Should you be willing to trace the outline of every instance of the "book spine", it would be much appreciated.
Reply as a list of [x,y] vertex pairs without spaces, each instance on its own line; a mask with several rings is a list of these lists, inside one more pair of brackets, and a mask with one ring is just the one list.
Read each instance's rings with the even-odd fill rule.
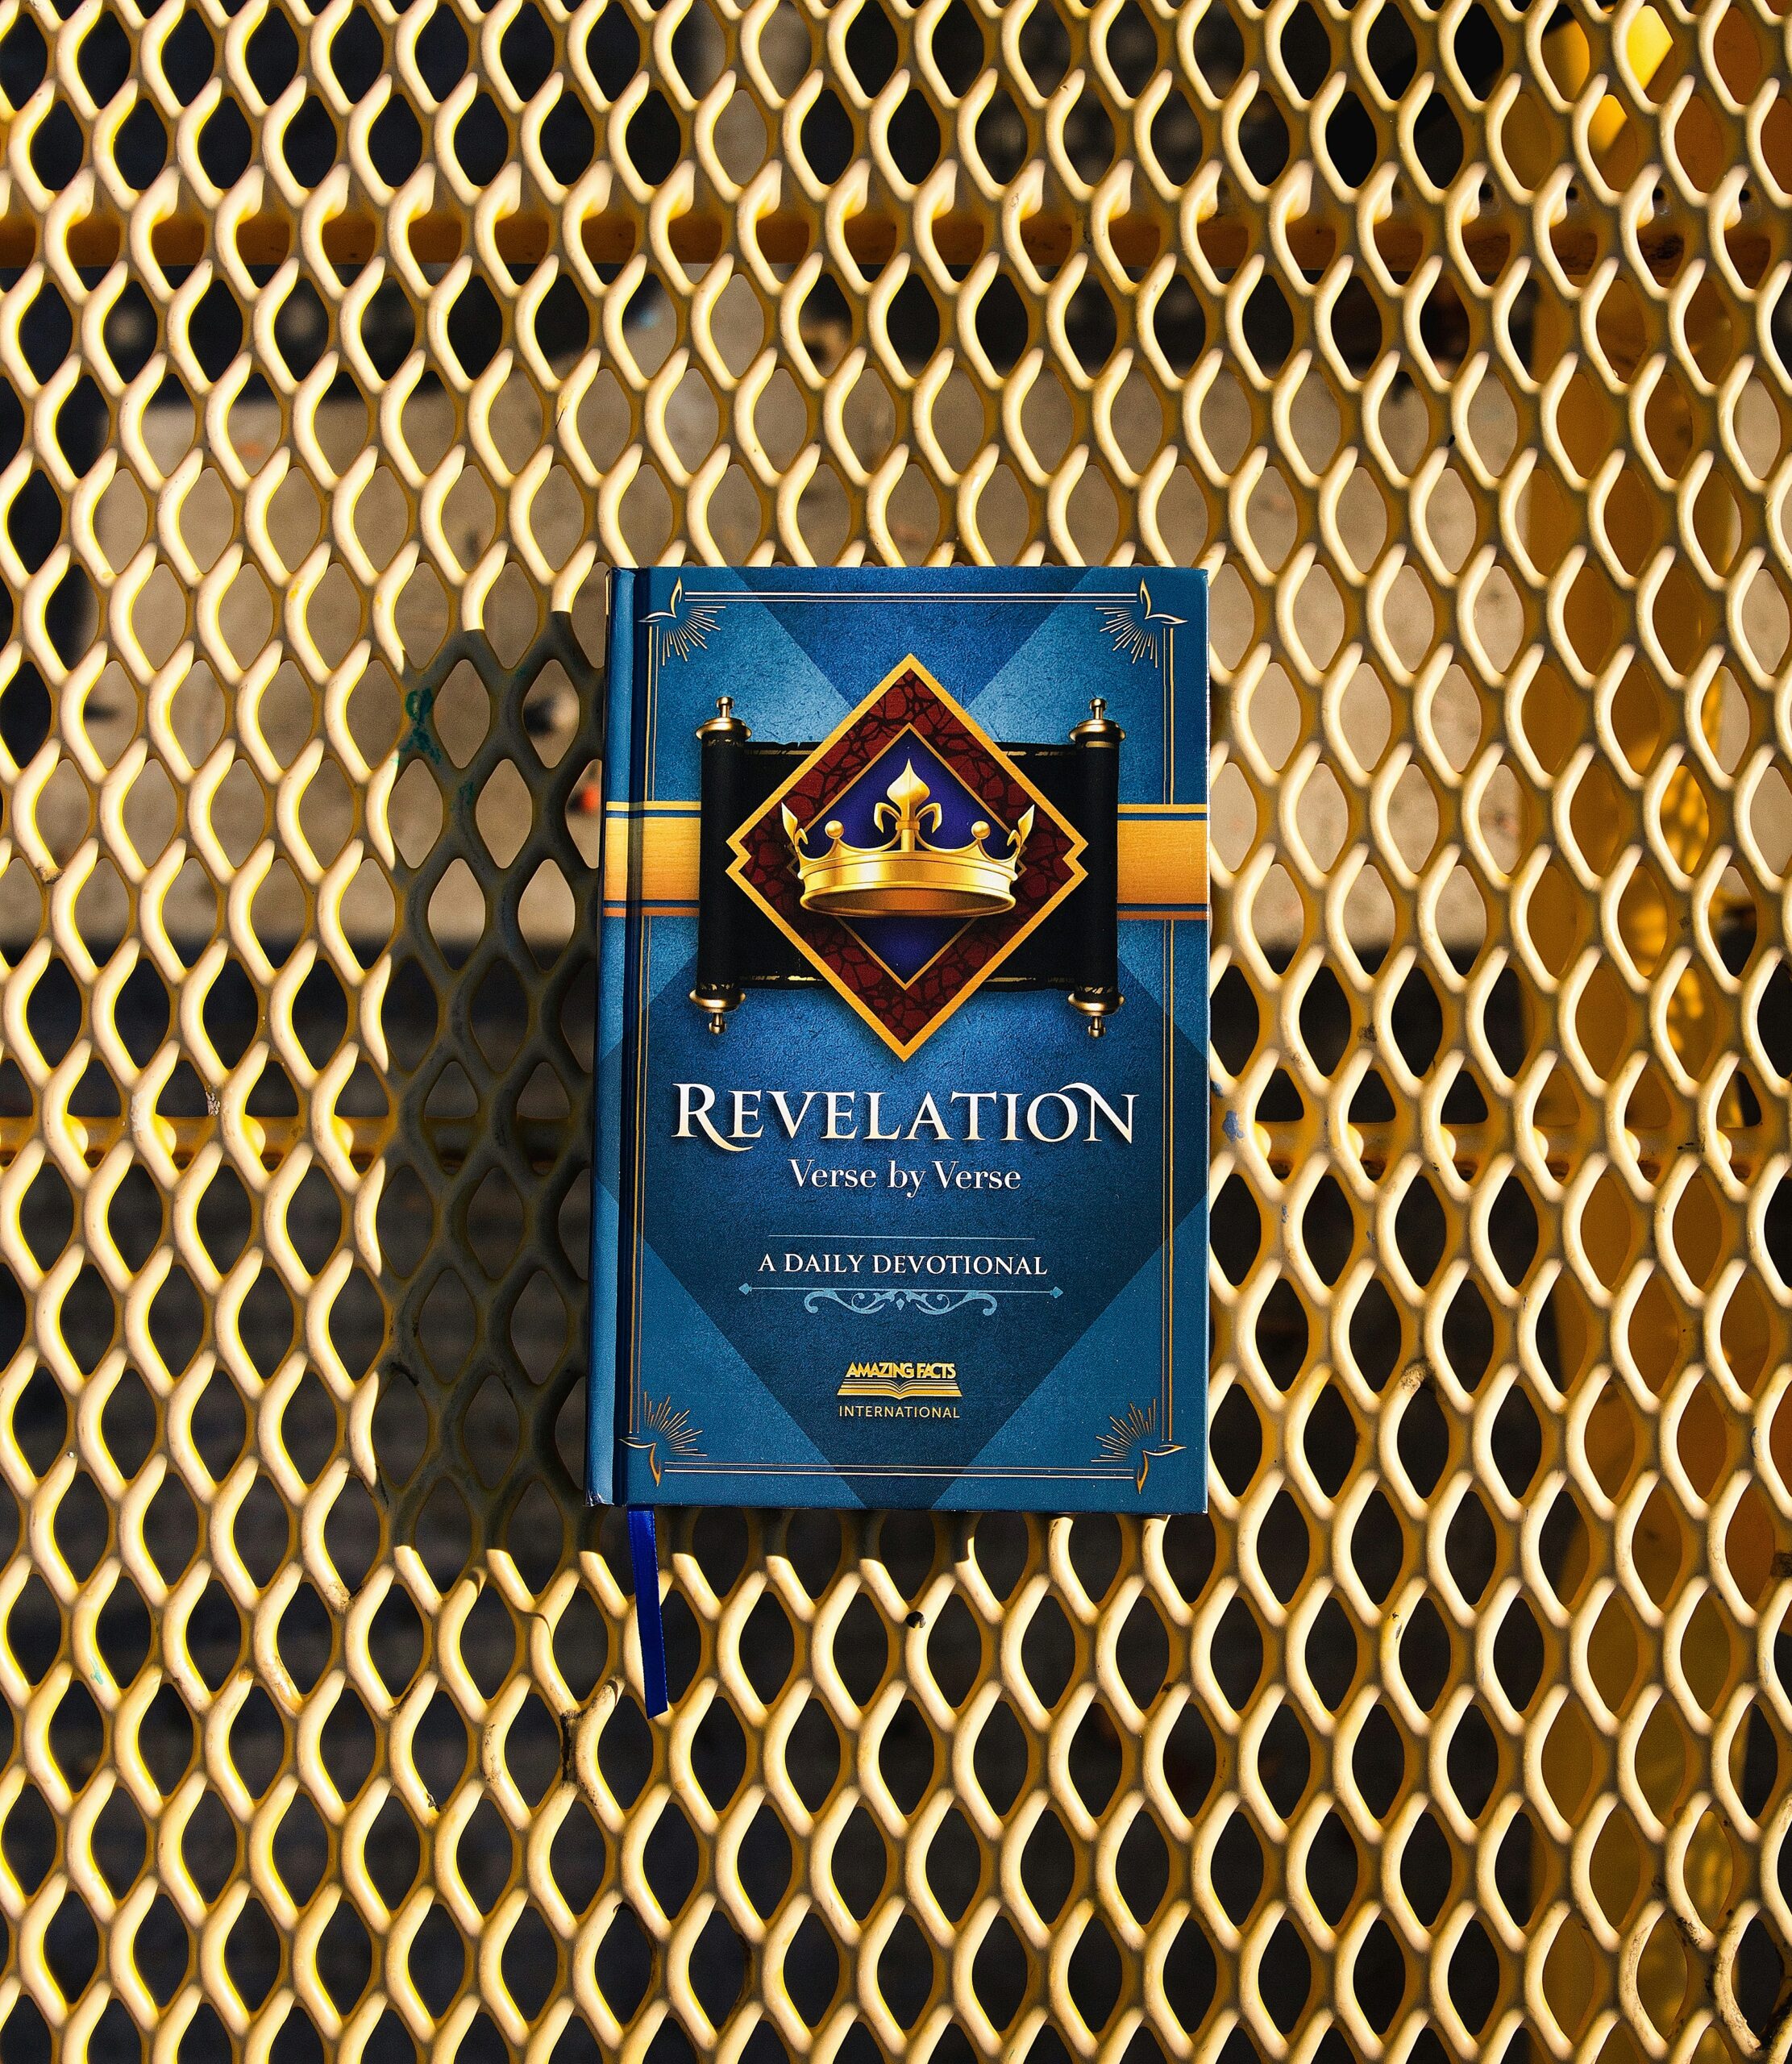
[[626,918],[617,913],[627,900],[627,806],[633,784],[634,681],[637,575],[630,569],[617,568],[610,576],[605,694],[607,714],[598,890],[598,1024],[596,1045],[589,1360],[586,1421],[586,1493],[592,1504],[613,1503],[617,1476],[617,1309],[619,1213],[622,1158],[620,1052],[624,1022]]

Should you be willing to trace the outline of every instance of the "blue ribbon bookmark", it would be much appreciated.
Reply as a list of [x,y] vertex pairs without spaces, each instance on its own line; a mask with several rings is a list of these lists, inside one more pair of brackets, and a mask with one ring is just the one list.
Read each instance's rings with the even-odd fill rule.
[[651,1508],[630,1508],[626,1514],[634,1585],[636,1617],[642,1660],[643,1694],[647,1715],[651,1719],[667,1711],[669,1704],[663,1621],[659,1585],[655,1513]]

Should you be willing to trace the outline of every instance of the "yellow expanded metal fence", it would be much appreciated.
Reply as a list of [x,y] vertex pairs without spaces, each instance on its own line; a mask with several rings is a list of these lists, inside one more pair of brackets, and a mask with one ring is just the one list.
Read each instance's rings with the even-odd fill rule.
[[[1792,74],[1786,22],[1761,0],[1506,8],[1499,0],[1066,1],[561,0],[0,0],[0,2056],[111,2058],[907,2057],[1698,2060],[1792,2051],[1790,936],[1792,724]],[[666,1523],[673,1712],[642,1717],[619,1529],[580,1494],[603,568],[676,559],[1200,562],[1214,594],[1213,1516],[1199,1523],[684,1513]]]

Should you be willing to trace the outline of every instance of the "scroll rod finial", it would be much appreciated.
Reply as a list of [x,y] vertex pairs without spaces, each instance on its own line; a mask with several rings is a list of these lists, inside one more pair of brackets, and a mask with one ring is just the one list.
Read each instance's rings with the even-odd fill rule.
[[721,1034],[726,1029],[729,1013],[739,1006],[745,995],[740,985],[728,983],[701,980],[689,993],[691,1001],[703,1013],[712,1034]]
[[698,727],[696,734],[699,739],[713,738],[743,742],[750,736],[749,726],[734,714],[734,702],[732,695],[724,694],[717,698],[717,715]]
[[1071,990],[1068,1000],[1071,1009],[1083,1017],[1091,1038],[1104,1037],[1107,1019],[1121,1009],[1125,999],[1116,988],[1083,985]]
[[1097,695],[1090,698],[1090,717],[1075,726],[1070,734],[1073,743],[1083,747],[1116,747],[1124,739],[1125,734],[1120,725],[1107,716],[1108,703],[1106,697]]

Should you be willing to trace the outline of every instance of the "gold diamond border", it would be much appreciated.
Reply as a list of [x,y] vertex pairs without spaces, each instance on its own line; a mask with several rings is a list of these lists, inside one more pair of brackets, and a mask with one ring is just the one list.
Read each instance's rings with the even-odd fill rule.
[[[901,1061],[906,1062],[934,1034],[1087,876],[1079,859],[1087,843],[912,652],[898,663],[729,839],[735,857],[728,875]],[[746,878],[746,838],[898,680],[908,671],[915,672],[987,751],[1070,838],[1070,877],[958,994],[910,1040],[899,1041]]]

